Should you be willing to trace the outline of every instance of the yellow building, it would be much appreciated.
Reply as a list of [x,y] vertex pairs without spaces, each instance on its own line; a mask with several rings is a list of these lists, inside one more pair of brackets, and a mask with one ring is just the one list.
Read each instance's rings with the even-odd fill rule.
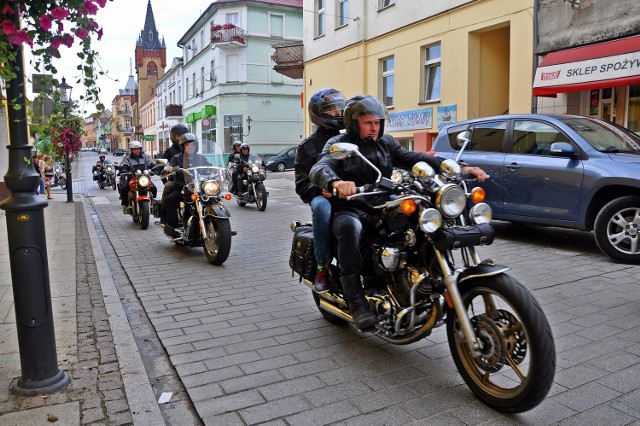
[[[370,94],[378,97],[388,107],[387,131],[405,146],[422,151],[430,148],[430,142],[442,124],[473,118],[506,113],[531,113],[533,65],[533,2],[529,0],[452,0],[444,2],[377,0],[358,2],[347,0],[335,2],[304,0],[304,9],[315,11],[305,15],[304,64],[304,91],[306,100],[318,89],[330,86],[342,91],[347,98],[359,94]],[[305,126],[308,135],[312,130],[307,116]]]

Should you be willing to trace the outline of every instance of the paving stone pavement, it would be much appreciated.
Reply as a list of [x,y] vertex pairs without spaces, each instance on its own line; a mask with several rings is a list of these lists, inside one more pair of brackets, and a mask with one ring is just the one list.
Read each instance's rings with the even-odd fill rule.
[[[370,334],[359,335],[352,327],[331,325],[319,315],[308,289],[291,276],[288,261],[291,240],[290,221],[310,219],[309,209],[295,196],[292,172],[269,173],[266,185],[270,195],[266,212],[259,212],[252,206],[241,208],[229,201],[232,227],[235,231],[230,258],[220,268],[207,263],[201,248],[177,247],[164,237],[157,224],[141,231],[120,211],[116,193],[92,188],[90,182],[85,182],[86,205],[107,260],[99,276],[107,275],[117,283],[128,282],[120,293],[132,329],[154,342],[147,351],[139,349],[149,377],[172,377],[165,389],[187,390],[177,401],[178,411],[192,415],[187,422],[200,421],[207,425],[416,425],[431,424],[616,425],[640,424],[640,285],[637,279],[640,267],[613,263],[598,252],[591,235],[580,232],[496,223],[497,238],[492,246],[481,248],[481,254],[512,268],[510,274],[531,290],[547,314],[555,338],[558,364],[554,384],[547,399],[532,411],[515,415],[500,414],[478,402],[456,371],[443,327],[424,340],[407,346],[393,346]],[[164,424],[185,424],[164,412]]]

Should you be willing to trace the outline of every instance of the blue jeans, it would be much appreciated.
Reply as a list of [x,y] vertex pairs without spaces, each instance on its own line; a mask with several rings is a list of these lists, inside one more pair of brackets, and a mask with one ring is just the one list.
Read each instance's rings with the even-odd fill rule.
[[37,195],[44,194],[45,192],[45,185],[44,180],[41,176],[39,179],[39,187],[37,192],[36,193]]
[[313,198],[310,203],[312,214],[313,231],[314,241],[314,252],[316,260],[319,264],[326,264],[329,260],[329,241],[330,235],[329,224],[331,216],[331,204],[327,198],[321,195]]

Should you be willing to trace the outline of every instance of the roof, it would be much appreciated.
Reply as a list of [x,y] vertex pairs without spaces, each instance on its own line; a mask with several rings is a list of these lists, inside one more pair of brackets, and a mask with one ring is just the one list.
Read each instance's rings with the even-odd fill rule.
[[[303,0],[253,0],[254,2],[271,4],[276,5],[290,6],[297,7],[303,7]],[[232,3],[237,2],[240,0],[214,0],[213,3]]]

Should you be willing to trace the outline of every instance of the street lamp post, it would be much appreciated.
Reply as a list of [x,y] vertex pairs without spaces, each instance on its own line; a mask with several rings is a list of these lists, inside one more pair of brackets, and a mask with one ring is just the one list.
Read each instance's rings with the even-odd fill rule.
[[[62,389],[71,381],[69,375],[58,368],[51,298],[44,218],[44,208],[49,204],[34,194],[40,179],[30,161],[32,148],[28,143],[23,46],[9,44],[9,50],[16,55],[8,62],[15,76],[6,82],[9,125],[8,170],[4,180],[11,193],[10,197],[0,204],[0,208],[5,209],[8,240],[8,253],[10,264],[21,371],[21,377],[12,384],[11,390],[18,395],[29,396],[49,393]],[[12,2],[13,13],[8,15],[16,28],[20,28],[19,2]]]
[[[60,101],[63,105],[63,112],[65,120],[67,118],[67,114],[68,108],[71,102],[71,96],[72,86],[66,83],[64,76],[58,88],[60,95]],[[65,150],[66,187],[67,193],[67,202],[73,202],[73,195],[71,166],[71,162],[69,150],[69,144],[67,143]]]

